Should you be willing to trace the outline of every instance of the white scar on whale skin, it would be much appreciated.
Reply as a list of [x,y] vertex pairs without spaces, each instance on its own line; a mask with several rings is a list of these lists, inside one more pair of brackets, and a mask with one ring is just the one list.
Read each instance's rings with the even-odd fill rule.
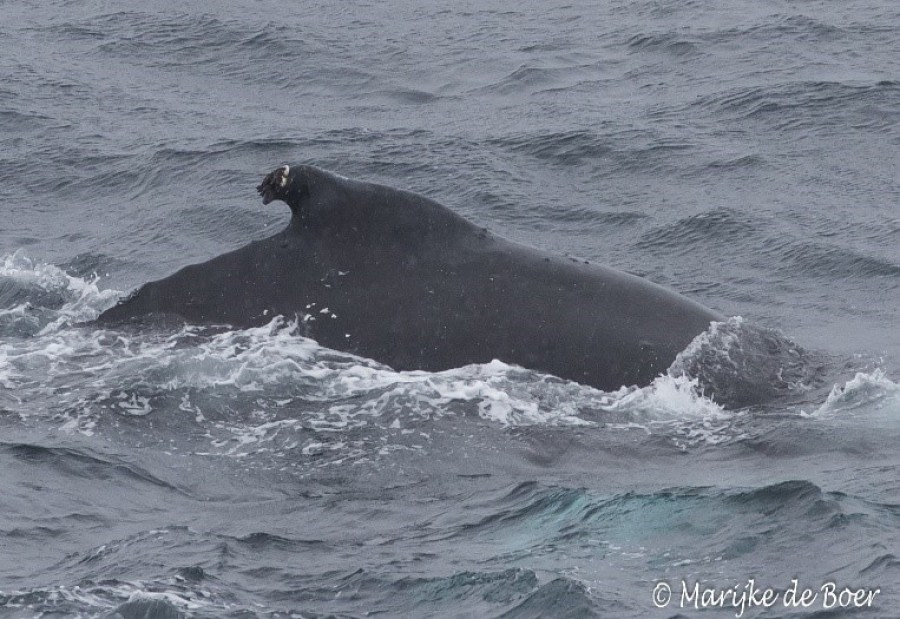
[[279,180],[279,184],[282,189],[287,185],[288,180],[288,176],[290,172],[290,165],[283,165],[282,168],[283,172],[281,177]]

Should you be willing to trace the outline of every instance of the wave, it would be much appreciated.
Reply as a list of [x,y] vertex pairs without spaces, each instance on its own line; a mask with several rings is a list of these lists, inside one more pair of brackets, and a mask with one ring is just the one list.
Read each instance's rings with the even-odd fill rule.
[[822,42],[829,43],[855,36],[872,37],[878,35],[890,35],[894,30],[890,26],[842,20],[840,25],[807,15],[789,14],[775,14],[766,16],[764,21],[743,26],[713,31],[703,38],[710,44],[721,43],[737,44],[752,41],[771,43],[780,39],[786,41]]
[[466,94],[470,96],[481,94],[506,96],[517,95],[535,95],[543,92],[556,90],[565,91],[575,88],[582,84],[596,80],[596,66],[592,64],[574,64],[567,63],[554,66],[536,66],[529,64],[523,64],[500,79],[491,84],[479,87]]
[[[436,612],[443,604],[482,600],[497,604],[510,604],[535,591],[539,585],[537,575],[530,569],[512,568],[497,572],[460,572],[444,578],[426,578],[404,577],[394,583],[394,587],[419,600],[414,609],[408,610],[423,613]],[[474,613],[478,607],[469,610]]]
[[565,166],[572,165],[601,158],[609,155],[612,151],[611,145],[604,140],[603,136],[587,130],[554,133],[532,134],[524,134],[492,139],[488,141],[489,145],[497,146],[513,152],[519,152],[541,160]]
[[[39,612],[141,615],[154,611],[162,616],[230,616],[247,611],[233,597],[233,580],[239,575],[243,586],[264,592],[269,609],[336,614],[360,606],[392,616],[463,613],[481,616],[541,616],[612,614],[645,615],[646,602],[610,595],[596,584],[643,582],[649,569],[658,574],[687,573],[710,582],[729,580],[756,565],[760,555],[792,553],[806,560],[811,536],[828,536],[834,556],[823,558],[813,574],[890,578],[898,565],[893,553],[858,554],[859,535],[891,526],[895,516],[846,493],[829,491],[806,479],[789,480],[746,486],[689,486],[612,493],[533,481],[511,484],[486,493],[456,488],[460,509],[447,510],[439,505],[428,507],[413,521],[396,522],[380,497],[378,502],[307,504],[314,525],[326,539],[309,543],[266,532],[227,535],[180,525],[138,531],[71,554],[54,568],[55,578],[66,583],[0,592],[0,606]],[[580,569],[551,571],[549,576],[527,566],[557,562],[563,548],[565,563]],[[461,571],[456,565],[478,547],[479,564]],[[179,556],[202,562],[176,568]],[[765,585],[778,585],[773,576],[762,576]],[[422,572],[420,561],[428,561],[432,569]],[[329,527],[314,521],[330,517]],[[246,523],[226,527],[241,530]],[[351,556],[353,568],[343,567]],[[363,547],[375,546],[374,554]]]
[[[852,522],[851,526],[884,526],[894,517],[880,506],[841,492],[828,492],[809,480],[790,479],[761,486],[740,488],[711,486],[666,488],[653,492],[634,491],[605,495],[584,489],[549,486],[536,482],[521,483],[490,498],[466,503],[467,509],[432,522],[426,542],[448,541],[468,547],[475,544],[493,559],[508,562],[552,554],[557,547],[580,548],[585,554],[660,556],[659,546],[671,549],[674,535],[717,540],[724,551],[723,557],[734,559],[767,547],[777,550],[796,546],[799,532],[841,528]],[[681,566],[704,561],[685,548],[667,559],[674,565]],[[772,530],[772,522],[781,523],[779,530]]]
[[297,98],[306,96],[312,98],[332,94],[359,94],[359,89],[378,90],[376,82],[391,81],[387,76],[377,77],[377,65],[370,70],[346,62],[351,53],[326,32],[314,27],[295,27],[263,17],[257,21],[227,19],[208,13],[158,13],[139,11],[122,11],[39,28],[42,33],[49,31],[53,36],[91,45],[93,54],[119,62],[166,71],[189,69],[191,73],[218,80],[223,78],[290,92]]
[[0,128],[6,136],[12,133],[26,132],[46,129],[48,125],[52,125],[56,123],[52,118],[35,112],[23,112],[12,110],[0,110]]
[[[856,249],[843,247],[833,242],[817,241],[801,238],[779,230],[773,223],[730,208],[716,208],[680,218],[672,222],[657,225],[642,234],[633,245],[643,251],[666,256],[702,254],[710,252],[710,247],[727,246],[740,255],[753,256],[753,264],[759,263],[760,268],[794,278],[804,277],[834,280],[848,278],[895,278],[900,275],[900,263],[879,256],[869,255]],[[889,234],[882,230],[879,235]]]
[[737,88],[700,96],[689,104],[672,107],[658,105],[652,114],[659,118],[707,115],[720,119],[757,120],[769,123],[774,129],[784,131],[829,131],[842,130],[849,126],[855,129],[884,130],[892,128],[897,122],[900,99],[900,81],[880,81],[864,84],[829,81],[791,81],[775,84]]
[[646,132],[618,132],[606,134],[591,130],[575,130],[562,132],[516,134],[488,140],[489,145],[499,147],[505,151],[522,154],[539,160],[543,163],[568,168],[581,165],[589,166],[598,174],[665,172],[678,170],[678,163],[669,160],[674,156],[696,151],[695,145],[682,139],[660,137]]
[[[47,164],[52,164],[57,171],[52,181],[28,188],[32,192],[57,200],[60,194],[94,203],[101,198],[111,199],[121,211],[120,203],[129,203],[129,216],[134,216],[135,202],[152,195],[154,211],[174,200],[171,196],[171,187],[196,185],[196,178],[215,179],[199,195],[227,200],[241,195],[254,196],[253,189],[273,161],[299,161],[354,171],[353,163],[341,158],[310,160],[308,154],[353,144],[366,145],[371,161],[357,164],[359,173],[376,173],[389,172],[392,177],[412,176],[423,169],[418,142],[422,140],[434,142],[436,138],[425,130],[390,129],[375,131],[358,128],[348,128],[301,135],[295,131],[280,131],[278,138],[264,135],[251,139],[192,140],[191,145],[175,146],[169,141],[150,143],[133,152],[102,153],[86,156],[74,147],[50,145],[40,153]],[[32,173],[31,163],[0,161],[0,177],[16,182]],[[199,209],[183,207],[185,214]],[[178,204],[184,203],[184,195],[179,195]]]
[[669,255],[674,254],[685,255],[695,253],[698,248],[726,244],[730,245],[736,242],[751,244],[756,242],[765,233],[765,226],[745,213],[728,208],[717,208],[681,218],[672,223],[657,226],[644,233],[636,242],[636,246],[642,250]]
[[819,517],[828,512],[837,511],[837,503],[832,500],[828,509],[823,509],[820,503],[826,498],[821,488],[809,481],[803,480],[790,480],[759,488],[735,493],[728,497],[728,501],[743,511],[758,511],[767,516],[773,516],[777,513],[788,511],[788,518],[806,515],[814,509]]
[[287,27],[272,23],[255,30],[246,27],[246,22],[223,20],[209,14],[193,14],[187,13],[161,14],[133,11],[125,11],[100,15],[77,21],[73,21],[41,28],[66,38],[95,42],[99,51],[118,56],[127,56],[139,62],[162,66],[196,63],[202,64],[220,58],[225,54],[238,52],[242,49],[274,57],[289,58],[303,52],[295,45],[301,42]]
[[666,33],[636,34],[628,39],[626,45],[628,49],[637,52],[648,52],[661,53],[669,57],[681,58],[697,56],[703,49],[703,44],[680,34],[665,32]]
[[597,607],[587,586],[571,578],[559,577],[541,586],[525,600],[520,604],[508,612],[508,616],[520,617],[524,618],[531,617],[538,618],[550,616],[563,617],[577,617],[592,616],[603,610],[602,614],[618,607],[622,608],[617,604],[610,604],[610,608]]
[[57,475],[74,480],[102,480],[110,486],[116,485],[130,487],[146,484],[167,490],[182,492],[179,488],[155,476],[143,467],[111,457],[102,457],[83,449],[52,447],[29,443],[0,443],[0,453],[5,453],[21,463],[38,467],[47,475],[52,476]]
[[776,270],[792,276],[804,275],[810,277],[830,279],[874,277],[895,278],[900,277],[900,263],[876,256],[866,255],[857,250],[842,247],[835,244],[794,239],[768,240],[760,245],[760,254],[770,257],[766,264],[774,264]]

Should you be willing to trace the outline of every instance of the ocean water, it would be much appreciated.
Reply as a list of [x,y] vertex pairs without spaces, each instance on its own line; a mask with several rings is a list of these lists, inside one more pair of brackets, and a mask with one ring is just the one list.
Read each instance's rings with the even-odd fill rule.
[[[0,617],[588,617],[898,617],[900,604],[900,4],[883,0],[554,2],[251,2],[51,2],[0,1]],[[405,372],[327,349],[299,336],[289,316],[256,329],[99,329],[88,322],[137,285],[275,233],[289,220],[283,203],[263,207],[254,189],[264,174],[283,162],[313,164],[350,176],[420,192],[509,238],[638,273],[733,317],[698,338],[650,387],[603,392],[495,361],[437,373]],[[724,407],[715,394],[723,371],[740,383],[749,405]],[[771,609],[749,593],[772,588]]]

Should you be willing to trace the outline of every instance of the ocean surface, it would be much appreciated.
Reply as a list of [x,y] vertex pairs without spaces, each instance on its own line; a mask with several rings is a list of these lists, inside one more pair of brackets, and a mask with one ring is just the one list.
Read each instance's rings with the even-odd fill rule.
[[[210,618],[291,617],[899,617],[900,608],[900,3],[890,0],[635,1],[285,2],[239,0],[141,3],[0,1],[0,617]],[[651,386],[603,392],[496,361],[437,373],[405,372],[327,349],[301,336],[289,316],[247,331],[178,327],[119,330],[92,326],[89,321],[140,284],[278,232],[290,218],[284,203],[263,206],[254,189],[265,173],[282,163],[304,163],[427,195],[507,238],[637,273],[732,317],[703,334]],[[723,407],[713,387],[722,371],[739,380],[752,405]],[[769,609],[747,592],[753,587],[776,596]]]

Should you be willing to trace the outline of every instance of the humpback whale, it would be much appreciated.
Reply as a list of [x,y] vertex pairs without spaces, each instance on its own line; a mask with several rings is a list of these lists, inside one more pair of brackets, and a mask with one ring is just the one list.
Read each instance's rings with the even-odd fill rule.
[[370,358],[400,370],[442,370],[495,359],[606,390],[632,385],[644,386],[668,368],[678,353],[722,315],[672,291],[628,273],[535,249],[497,236],[429,198],[382,185],[349,179],[309,165],[280,166],[266,176],[257,189],[266,204],[278,199],[289,206],[293,216],[283,231],[145,285],[97,318],[103,325],[167,317],[193,324],[224,324],[242,328],[267,324],[274,316],[299,317],[306,335],[326,347]]

